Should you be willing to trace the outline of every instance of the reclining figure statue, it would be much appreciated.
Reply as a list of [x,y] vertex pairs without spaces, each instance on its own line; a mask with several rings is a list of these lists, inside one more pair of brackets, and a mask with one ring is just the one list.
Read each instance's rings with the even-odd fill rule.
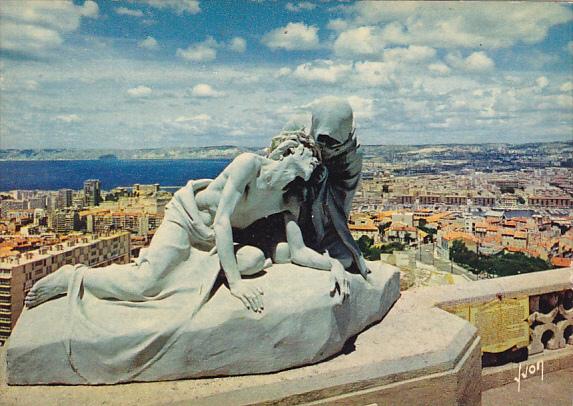
[[[134,263],[93,268],[82,265],[67,265],[37,282],[24,300],[28,309],[23,312],[8,344],[8,384],[64,383],[69,384],[96,384],[270,372],[320,361],[340,351],[346,340],[382,318],[399,295],[399,280],[395,272],[367,272],[363,258],[354,252],[345,221],[360,171],[351,171],[352,189],[336,194],[333,177],[327,185],[323,178],[315,188],[307,182],[326,163],[320,160],[328,151],[300,128],[275,137],[266,157],[248,153],[237,156],[216,179],[192,180],[175,194],[166,207],[164,219],[147,249],[143,250]],[[308,248],[298,222],[306,198],[327,193],[314,204],[309,213],[341,196],[346,200],[337,204],[336,213],[326,207],[326,218],[314,219],[323,242]],[[283,218],[283,230],[271,228],[266,232],[286,237],[269,251],[261,249],[256,238],[251,244],[234,237],[258,221],[265,222],[275,214]],[[352,123],[352,112],[346,102],[335,101],[326,117],[331,129],[320,127],[321,142],[337,123]],[[320,114],[313,118],[313,129],[320,123]],[[351,275],[353,265],[363,275]]]
[[[260,288],[245,284],[240,275],[251,275],[260,272],[268,264],[261,249],[250,246],[240,247],[235,256],[232,229],[244,228],[261,218],[277,213],[285,213],[291,218],[286,223],[286,236],[292,262],[299,265],[324,270],[331,270],[334,283],[339,284],[343,296],[348,294],[348,284],[342,265],[336,260],[305,247],[300,230],[294,220],[298,217],[300,204],[294,196],[287,197],[288,185],[298,177],[307,181],[318,163],[311,149],[299,143],[294,148],[290,142],[290,147],[280,159],[274,160],[248,153],[240,154],[215,180],[194,180],[178,191],[166,209],[166,216],[153,238],[149,247],[135,264],[115,265],[92,269],[80,266],[82,287],[101,299],[136,301],[152,300],[162,294],[170,272],[181,263],[189,259],[192,247],[201,250],[211,250],[211,254],[217,253],[230,288],[231,294],[241,300],[246,308],[259,312],[264,310],[263,292]],[[37,282],[32,288],[25,299],[26,307],[34,307],[56,296],[67,293],[70,279],[76,274],[76,266],[67,265]]]

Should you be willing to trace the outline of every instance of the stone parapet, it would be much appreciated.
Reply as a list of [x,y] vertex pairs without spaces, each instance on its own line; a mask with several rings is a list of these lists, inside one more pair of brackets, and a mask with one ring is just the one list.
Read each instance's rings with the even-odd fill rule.
[[[36,404],[39,398],[43,404],[101,404],[192,404],[196,405],[243,404],[404,404],[477,405],[481,404],[482,374],[487,388],[495,387],[499,380],[495,376],[507,376],[500,386],[515,376],[509,367],[481,368],[481,344],[478,329],[465,320],[441,309],[447,306],[481,304],[505,298],[542,295],[569,291],[573,269],[562,269],[456,285],[420,288],[405,292],[383,320],[348,342],[342,353],[322,363],[271,374],[153,383],[144,383],[98,387],[7,387],[4,377],[0,387],[1,393],[8,402],[23,404]],[[571,346],[548,353],[547,368],[552,371],[570,366]]]

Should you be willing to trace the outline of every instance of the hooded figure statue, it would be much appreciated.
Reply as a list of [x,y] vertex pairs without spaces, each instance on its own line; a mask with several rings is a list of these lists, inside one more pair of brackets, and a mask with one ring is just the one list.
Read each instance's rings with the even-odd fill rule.
[[[348,228],[347,222],[352,202],[360,177],[362,166],[362,159],[354,133],[352,108],[346,100],[334,97],[325,97],[316,102],[312,109],[312,122],[309,136],[305,133],[303,124],[290,122],[272,142],[272,148],[279,147],[269,153],[269,158],[278,160],[288,146],[290,138],[294,138],[319,152],[322,162],[314,171],[309,181],[298,185],[302,188],[300,213],[298,221],[306,246],[320,253],[327,251],[331,257],[340,261],[347,271],[360,274],[366,277],[368,270],[364,259]],[[260,220],[242,230],[234,230],[234,242],[259,247],[269,259],[275,254],[277,245],[286,238],[280,230],[284,230],[284,215],[278,214]],[[292,187],[295,191],[300,188]]]
[[306,245],[320,252],[328,251],[331,256],[339,260],[349,272],[362,274],[365,278],[369,271],[359,248],[349,230],[347,222],[353,198],[360,179],[362,164],[362,157],[354,133],[352,108],[346,100],[334,97],[325,97],[314,104],[312,111],[312,122],[310,134],[314,139],[322,157],[322,164],[316,168],[307,186],[306,202],[302,207],[299,222]]

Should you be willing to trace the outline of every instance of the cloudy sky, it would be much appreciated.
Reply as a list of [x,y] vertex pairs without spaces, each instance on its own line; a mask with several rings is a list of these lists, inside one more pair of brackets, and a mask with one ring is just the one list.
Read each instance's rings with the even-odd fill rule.
[[130,148],[223,145],[263,146],[290,118],[308,119],[308,104],[326,95],[346,96],[354,108],[357,133],[363,144],[406,144],[552,141],[573,139],[573,6],[555,3],[451,3],[329,2],[156,0],[94,1],[3,0],[0,4],[0,148]]

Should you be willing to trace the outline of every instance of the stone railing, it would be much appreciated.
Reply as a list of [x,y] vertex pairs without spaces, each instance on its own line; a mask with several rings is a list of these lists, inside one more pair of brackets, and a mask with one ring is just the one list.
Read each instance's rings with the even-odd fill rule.
[[528,349],[529,355],[537,354],[542,352],[546,349],[553,350],[564,348],[568,345],[573,345],[573,290],[570,289],[559,292],[553,292],[529,297],[530,315],[528,319],[530,326],[530,335],[531,339]]
[[402,297],[395,307],[394,311],[409,311],[413,308],[437,307],[463,318],[478,328],[483,353],[500,353],[526,347],[529,356],[548,351],[560,349],[573,345],[573,268],[564,268],[500,278],[481,280],[464,284],[414,289],[404,292]]
[[[547,350],[559,350],[573,344],[573,268],[568,268],[496,279],[470,284],[466,288],[476,291],[463,298],[459,297],[453,298],[446,295],[437,306],[466,319],[478,328],[478,333],[482,338],[482,353],[498,353],[503,364],[503,352],[511,353],[520,348],[527,348],[526,357],[542,353]],[[490,311],[490,317],[478,317],[475,313]],[[491,310],[494,305],[499,305],[495,312]],[[463,288],[456,293],[467,291]],[[467,307],[467,312],[460,311]],[[529,315],[525,320],[522,315]]]

